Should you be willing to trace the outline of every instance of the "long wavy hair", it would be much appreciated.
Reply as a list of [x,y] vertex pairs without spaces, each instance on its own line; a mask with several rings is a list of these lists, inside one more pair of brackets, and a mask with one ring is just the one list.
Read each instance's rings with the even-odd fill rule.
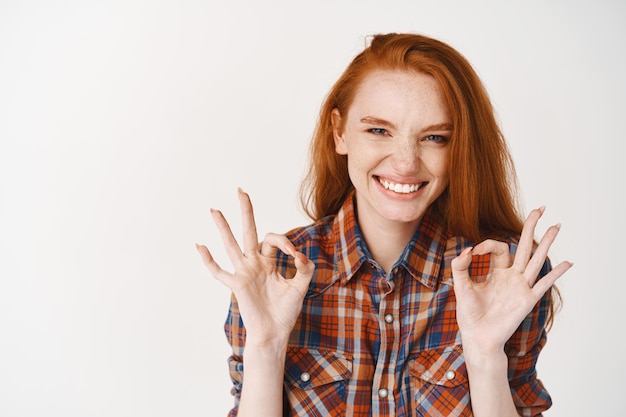
[[[497,122],[492,104],[485,88],[475,71],[465,57],[446,43],[423,35],[390,33],[374,35],[369,45],[355,57],[331,89],[322,105],[310,147],[308,172],[301,186],[301,202],[306,213],[315,221],[329,215],[336,214],[344,201],[354,188],[348,174],[347,156],[336,154],[331,116],[334,109],[346,116],[360,84],[367,75],[376,70],[414,71],[430,75],[437,80],[452,119],[453,131],[449,141],[449,185],[429,209],[429,213],[435,217],[452,232],[477,243],[487,238],[502,239],[520,235],[523,225],[515,169],[508,146]],[[555,286],[553,301],[560,298]]]

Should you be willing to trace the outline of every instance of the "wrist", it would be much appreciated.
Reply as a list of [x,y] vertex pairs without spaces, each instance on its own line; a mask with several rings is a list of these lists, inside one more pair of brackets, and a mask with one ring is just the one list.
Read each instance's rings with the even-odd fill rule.
[[491,348],[487,349],[481,346],[470,343],[463,343],[463,353],[468,373],[485,373],[494,375],[505,374],[508,367],[508,358],[503,347],[499,348]]
[[244,416],[279,416],[283,414],[282,405],[283,385],[287,343],[287,339],[279,338],[263,338],[247,337],[243,355],[244,370],[239,411],[238,415]]
[[286,351],[288,343],[288,337],[282,337],[278,336],[270,337],[256,337],[248,334],[245,341],[244,352],[253,351],[261,353],[265,355],[284,355]]

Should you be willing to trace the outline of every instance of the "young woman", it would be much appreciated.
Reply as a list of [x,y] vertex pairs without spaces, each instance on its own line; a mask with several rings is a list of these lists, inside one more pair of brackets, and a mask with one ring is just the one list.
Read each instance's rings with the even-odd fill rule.
[[235,401],[232,416],[537,416],[552,403],[534,368],[553,314],[554,282],[572,266],[566,261],[552,268],[546,256],[560,225],[551,226],[538,243],[534,240],[535,226],[545,209],[533,209],[524,223],[516,207],[513,165],[484,87],[466,59],[450,46],[431,38],[413,34],[375,35],[367,48],[355,57],[325,99],[311,146],[311,163],[302,199],[314,223],[282,235],[269,234],[259,246],[251,203],[247,194],[239,190],[244,232],[241,249],[221,212],[211,211],[236,272],[226,272],[215,262],[205,245],[197,248],[210,273],[234,292],[225,330],[233,350],[230,365]]

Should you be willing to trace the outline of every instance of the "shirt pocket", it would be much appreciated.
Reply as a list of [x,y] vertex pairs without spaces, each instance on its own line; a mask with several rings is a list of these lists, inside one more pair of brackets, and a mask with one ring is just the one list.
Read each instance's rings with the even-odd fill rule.
[[352,372],[352,357],[335,351],[302,348],[288,348],[287,353],[285,372],[285,385],[287,398],[292,410],[293,416],[340,416],[345,415],[345,406],[346,388]]
[[455,345],[426,350],[413,355],[412,360],[408,363],[411,376],[411,395],[414,402],[412,408],[416,411],[417,415],[425,417],[472,416],[470,403],[469,386],[465,362],[460,345]]

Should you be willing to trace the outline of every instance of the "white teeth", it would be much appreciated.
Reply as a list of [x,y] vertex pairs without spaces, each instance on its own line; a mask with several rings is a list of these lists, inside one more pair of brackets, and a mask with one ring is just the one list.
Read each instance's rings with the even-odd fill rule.
[[389,182],[379,177],[379,182],[387,189],[393,191],[397,193],[409,193],[417,191],[420,187],[420,184],[402,184]]

